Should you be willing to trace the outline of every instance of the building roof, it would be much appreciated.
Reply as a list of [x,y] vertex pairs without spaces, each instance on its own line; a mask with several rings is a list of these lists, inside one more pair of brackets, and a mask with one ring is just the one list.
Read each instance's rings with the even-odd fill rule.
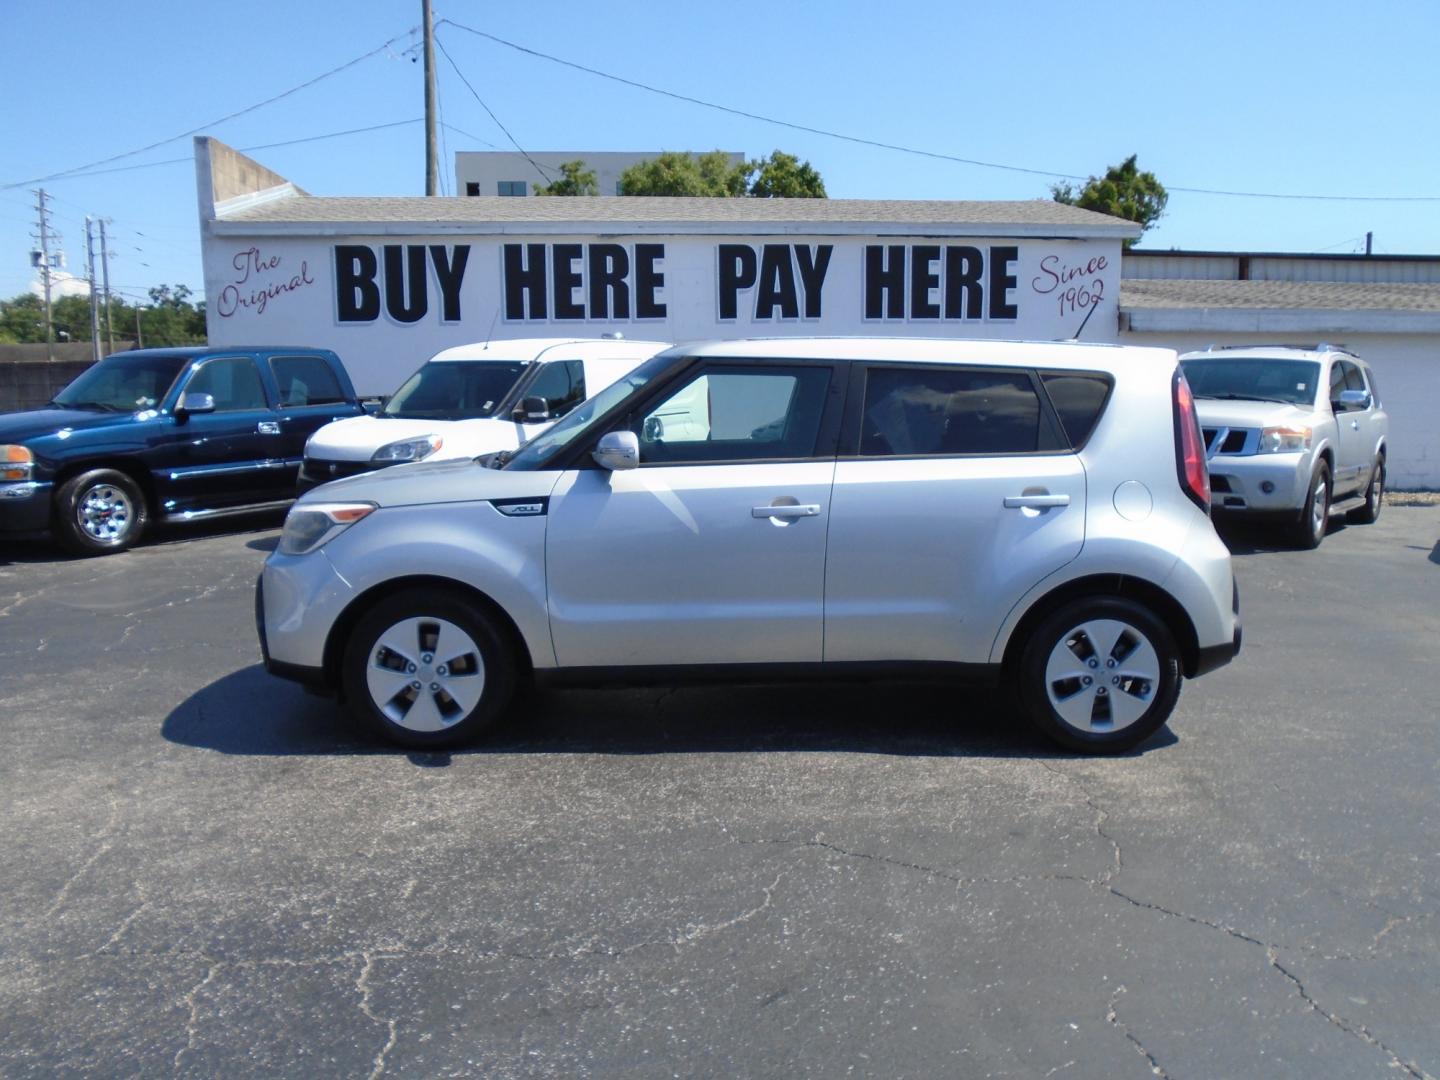
[[1360,311],[1397,311],[1440,312],[1440,284],[1421,284],[1223,280],[1143,279],[1126,278],[1121,283],[1121,309],[1314,309]]
[[887,233],[896,235],[1055,236],[1123,239],[1140,235],[1134,223],[1047,200],[987,201],[645,197],[318,197],[293,194],[221,210],[214,221],[217,233],[278,230],[288,232],[356,230],[367,232],[568,232],[732,232]]

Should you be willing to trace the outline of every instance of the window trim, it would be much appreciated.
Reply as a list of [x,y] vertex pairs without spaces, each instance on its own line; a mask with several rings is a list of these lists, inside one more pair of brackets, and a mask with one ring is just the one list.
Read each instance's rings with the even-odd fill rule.
[[[838,458],[843,461],[868,461],[954,459],[986,459],[1020,457],[1049,457],[1074,454],[1051,402],[1036,369],[1021,366],[891,360],[873,361],[855,361],[851,370]],[[1008,375],[1020,375],[1029,379],[1039,407],[1037,443],[1041,444],[1035,450],[988,453],[966,453],[860,454],[860,450],[868,372],[873,369],[895,369],[925,372],[943,371],[984,372]],[[1046,439],[1054,445],[1045,448]]]

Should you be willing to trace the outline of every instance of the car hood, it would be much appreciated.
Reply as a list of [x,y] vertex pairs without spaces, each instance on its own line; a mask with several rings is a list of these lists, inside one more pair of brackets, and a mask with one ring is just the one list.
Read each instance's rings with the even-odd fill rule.
[[376,451],[389,443],[432,435],[439,435],[445,442],[435,456],[439,459],[461,456],[468,458],[484,453],[517,448],[519,439],[514,422],[491,418],[448,421],[413,419],[366,415],[332,422],[317,430],[306,445],[307,456],[340,461],[369,461]]
[[1313,408],[1273,402],[1224,400],[1196,398],[1195,403],[1199,421],[1203,427],[1258,428],[1281,426],[1312,426],[1320,419]]
[[549,495],[561,473],[557,471],[518,471],[490,469],[469,459],[431,461],[400,465],[329,482],[303,496],[297,504],[353,501],[370,502],[386,507],[502,499],[539,499]]
[[134,422],[137,414],[55,408],[46,408],[22,412],[0,414],[0,443],[13,443],[40,436],[48,436],[65,432],[122,425]]

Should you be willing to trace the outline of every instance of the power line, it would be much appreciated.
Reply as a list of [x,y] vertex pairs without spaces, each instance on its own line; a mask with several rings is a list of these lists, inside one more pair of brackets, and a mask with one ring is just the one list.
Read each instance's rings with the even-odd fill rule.
[[[436,27],[446,24],[519,52],[604,79],[651,93],[733,115],[828,138],[917,156],[979,167],[1052,178],[1086,181],[1090,177],[1058,171],[1038,169],[968,158],[855,136],[779,119],[682,94],[623,77],[530,48],[444,17]],[[1440,202],[1440,195],[1320,195],[1226,190],[1165,185],[1170,192],[1218,196],[1294,200],[1373,202]]]
[[124,153],[119,154],[81,166],[28,180],[0,185],[0,189],[8,189],[72,176],[78,173],[86,173],[98,167],[141,154],[159,147],[199,133],[255,111],[297,93],[358,64],[381,52],[387,51],[392,44],[415,33],[418,27],[414,27],[405,33],[392,38],[376,48],[274,96],[179,134]]
[[442,126],[456,133],[490,148],[496,150],[500,149],[496,145],[467,131],[447,122],[442,119],[440,122]]
[[[553,175],[534,161],[480,96],[448,52],[443,43],[437,35],[435,42],[457,75],[495,123],[512,143],[517,151],[526,159],[542,178],[553,180]],[[451,21],[442,18],[441,24]]]

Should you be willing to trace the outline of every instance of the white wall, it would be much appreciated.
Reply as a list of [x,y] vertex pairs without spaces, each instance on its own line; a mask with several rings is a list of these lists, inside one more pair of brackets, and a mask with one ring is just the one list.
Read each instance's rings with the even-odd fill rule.
[[[1387,466],[1389,487],[1399,490],[1440,490],[1440,334],[1350,334],[1325,340],[1330,344],[1341,345],[1364,357],[1374,369],[1382,401],[1390,417],[1390,439]],[[1120,335],[1120,343],[1169,347],[1181,352],[1202,349],[1209,345],[1282,344],[1299,342],[1298,335],[1142,333],[1125,332]]]

